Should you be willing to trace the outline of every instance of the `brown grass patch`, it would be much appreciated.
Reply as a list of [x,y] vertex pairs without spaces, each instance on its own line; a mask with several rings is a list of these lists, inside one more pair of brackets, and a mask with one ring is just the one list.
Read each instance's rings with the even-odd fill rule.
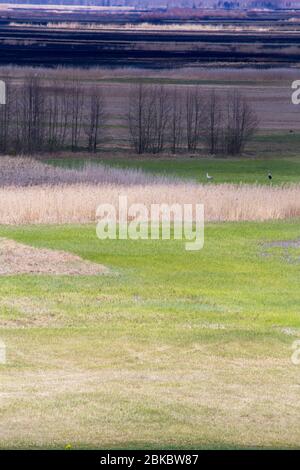
[[136,203],[143,203],[149,209],[152,204],[204,204],[206,221],[254,221],[275,220],[300,217],[300,185],[294,185],[283,187],[268,187],[264,186],[223,184],[219,185],[203,185],[191,182],[182,183],[169,181],[158,185],[153,183],[132,185],[104,184],[95,185],[89,184],[81,184],[58,186],[12,187],[0,188],[0,200],[4,202],[0,206],[0,224],[14,225],[27,224],[57,224],[80,223],[96,223],[96,208],[101,204],[111,203],[117,210],[120,195],[127,196],[129,205]]
[[96,210],[100,204],[111,204],[118,209],[120,195],[127,196],[129,205],[137,203],[146,205],[149,212],[152,204],[204,204],[206,221],[260,221],[300,217],[300,185],[294,184],[283,186],[264,186],[240,184],[199,184],[193,181],[185,181],[175,178],[153,175],[140,170],[115,168],[98,164],[87,163],[82,170],[58,168],[29,159],[2,157],[0,167],[0,201],[0,224],[16,225],[23,224],[49,224],[96,223]]
[[102,274],[108,272],[107,268],[101,265],[84,260],[73,254],[61,251],[45,249],[40,249],[29,246],[10,240],[1,238],[0,241],[0,275],[31,274],[66,275],[93,275]]
[[0,162],[0,181],[1,187],[20,187],[37,186],[41,185],[46,186],[59,186],[75,184],[93,184],[97,185],[104,184],[124,185],[129,186],[138,184],[163,183],[170,181],[167,177],[148,174],[138,169],[127,169],[115,168],[108,165],[91,163],[87,162],[81,169],[72,169],[57,167],[29,158],[2,156]]

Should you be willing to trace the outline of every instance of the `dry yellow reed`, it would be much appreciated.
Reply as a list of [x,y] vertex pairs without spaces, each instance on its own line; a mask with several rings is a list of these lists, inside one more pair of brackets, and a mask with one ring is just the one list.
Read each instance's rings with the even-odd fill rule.
[[126,195],[129,203],[144,203],[149,208],[152,203],[182,203],[190,204],[203,203],[205,207],[205,220],[210,221],[261,221],[271,219],[280,219],[296,217],[300,217],[300,185],[292,185],[284,187],[273,187],[245,185],[199,185],[193,182],[181,183],[168,182],[157,184],[126,185],[122,184],[80,184],[52,186],[14,187],[0,188],[0,224],[42,224],[87,223],[95,221],[95,215],[97,206],[102,203],[110,203],[118,207],[118,195]]

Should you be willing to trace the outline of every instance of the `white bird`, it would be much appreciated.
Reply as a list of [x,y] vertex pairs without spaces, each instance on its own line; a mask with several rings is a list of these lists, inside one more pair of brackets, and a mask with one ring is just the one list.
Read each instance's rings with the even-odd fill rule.
[[268,176],[268,180],[269,178],[270,182],[273,178],[272,174],[269,170]]
[[211,176],[207,173],[206,172],[206,177],[208,181],[212,181],[213,180],[213,176]]

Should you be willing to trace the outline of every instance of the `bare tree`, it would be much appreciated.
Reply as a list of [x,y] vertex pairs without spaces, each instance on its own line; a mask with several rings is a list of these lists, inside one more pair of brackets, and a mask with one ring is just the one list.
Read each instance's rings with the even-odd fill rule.
[[223,132],[223,152],[229,155],[238,155],[242,153],[247,143],[252,137],[257,130],[258,126],[258,120],[247,99],[236,90],[235,90],[227,95],[227,106],[224,122],[226,122]]
[[35,75],[31,75],[25,79],[25,81],[21,91],[21,98],[19,103],[21,114],[21,120],[19,124],[21,127],[22,149],[25,153],[33,153],[42,149],[43,145],[45,108],[44,109],[45,101],[45,94],[39,78]]
[[170,121],[170,97],[166,87],[162,86],[152,86],[150,92],[150,102],[148,106],[149,132],[149,149],[151,153],[156,154],[161,152],[164,150],[167,138],[168,125]]
[[219,101],[219,97],[214,89],[210,94],[206,103],[205,109],[204,130],[204,137],[207,147],[209,153],[213,155],[218,153],[220,149],[220,138],[222,134],[221,125],[221,107]]
[[190,152],[195,152],[199,144],[201,133],[203,126],[203,122],[202,122],[204,106],[202,97],[200,93],[200,88],[196,87],[191,88],[189,87],[186,93],[186,129],[187,147]]
[[148,86],[143,84],[139,84],[131,90],[129,101],[129,107],[128,118],[130,138],[133,147],[138,154],[149,152],[156,154],[163,151],[167,143],[168,139],[170,116],[170,96],[165,86]]
[[71,86],[70,95],[70,115],[71,137],[71,147],[72,151],[78,150],[81,138],[83,126],[84,112],[84,101],[85,97],[84,90],[79,80],[74,79]]
[[68,97],[68,92],[64,83],[52,83],[48,92],[46,102],[46,117],[45,121],[46,145],[48,151],[53,151],[65,148],[66,143],[68,126],[70,118],[70,107]]
[[13,92],[13,98],[11,103],[12,113],[13,117],[14,115],[13,130],[11,136],[11,143],[13,153],[18,153],[23,152],[24,143],[22,138],[23,132],[23,113],[21,107],[21,103],[23,99],[24,85],[15,85]]
[[85,130],[87,135],[88,145],[88,150],[93,152],[97,152],[97,147],[101,138],[102,134],[105,116],[104,105],[104,101],[102,93],[99,87],[94,87],[89,90],[87,109],[86,123]]
[[182,97],[177,88],[175,88],[171,94],[170,117],[170,123],[169,130],[170,138],[169,136],[170,142],[171,150],[174,155],[181,148],[183,139],[183,104]]
[[150,119],[150,112],[151,105],[149,92],[149,88],[144,85],[141,83],[132,88],[129,97],[129,102],[128,119],[130,138],[131,142],[137,154],[141,154],[147,152],[149,148]]

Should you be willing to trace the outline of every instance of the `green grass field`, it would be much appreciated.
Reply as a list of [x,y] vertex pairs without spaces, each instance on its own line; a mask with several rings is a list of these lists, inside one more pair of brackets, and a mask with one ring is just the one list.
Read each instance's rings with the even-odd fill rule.
[[[300,157],[274,158],[239,158],[233,159],[193,158],[157,158],[149,156],[148,158],[132,158],[126,157],[120,158],[112,156],[112,158],[98,159],[93,159],[92,162],[98,162],[125,168],[137,168],[148,172],[175,176],[180,178],[189,179],[194,179],[199,182],[207,183],[206,176],[207,172],[214,177],[214,183],[227,183],[270,184],[267,175],[270,170],[273,175],[273,179],[272,184],[278,185],[295,182],[300,182]],[[49,163],[66,167],[81,167],[87,160],[80,158],[66,158],[64,159],[48,159]]]
[[206,242],[202,251],[187,254],[181,241],[99,241],[92,226],[1,227],[0,235],[34,246],[66,250],[107,266],[112,270],[109,275],[87,277],[22,275],[1,277],[0,289],[1,339],[6,342],[8,363],[1,367],[1,447],[63,448],[69,443],[74,448],[277,448],[300,447],[299,411],[299,366],[292,365],[291,358],[293,341],[300,337],[299,291],[300,249],[294,246],[270,246],[269,242],[299,239],[300,221],[296,220],[264,223],[212,224],[206,227]]

